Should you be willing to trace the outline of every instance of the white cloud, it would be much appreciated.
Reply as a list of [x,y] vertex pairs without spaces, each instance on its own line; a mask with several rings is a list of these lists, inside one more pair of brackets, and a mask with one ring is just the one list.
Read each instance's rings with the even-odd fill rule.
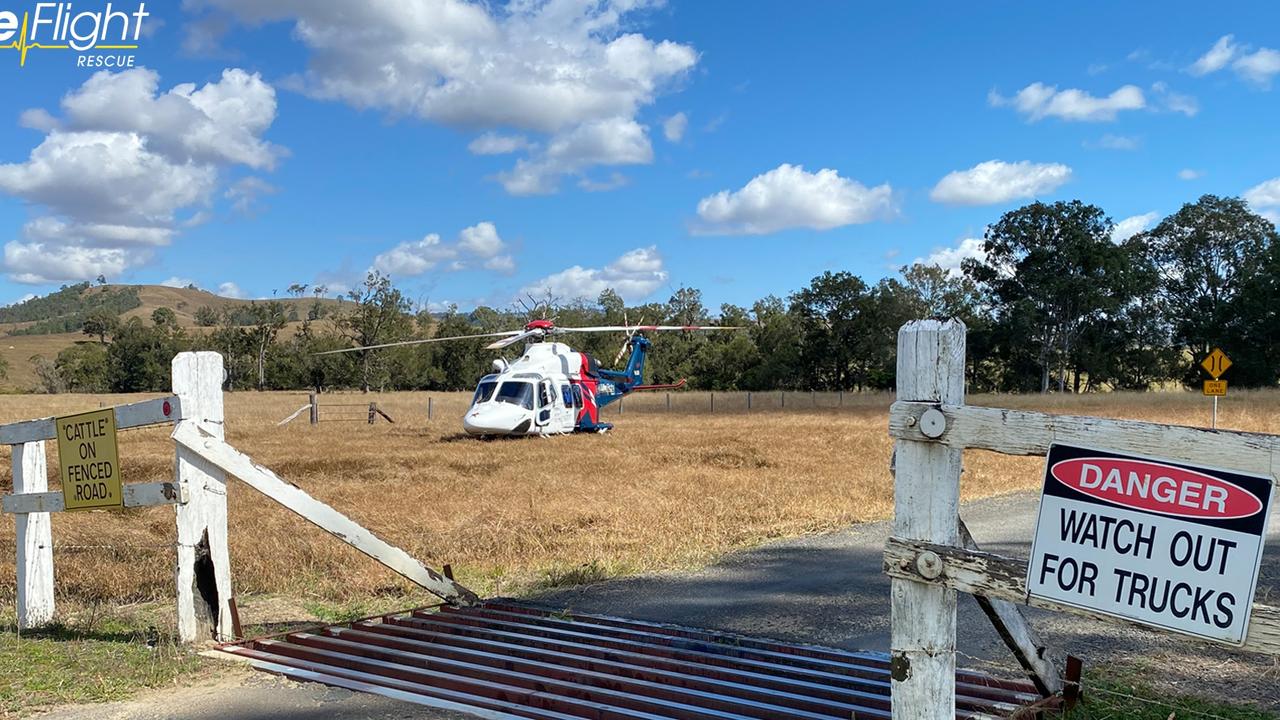
[[162,281],[159,284],[164,287],[177,288],[185,288],[191,285],[196,285],[195,281],[189,278],[174,276],[172,276]]
[[497,232],[495,224],[488,222],[480,222],[473,226],[463,229],[459,236],[459,248],[463,251],[482,258],[491,258],[497,256],[505,248],[505,244]]
[[664,136],[668,141],[675,142],[681,141],[687,129],[688,123],[688,118],[684,112],[679,112],[663,120],[663,128]]
[[253,215],[259,208],[259,201],[261,197],[275,194],[280,190],[261,178],[254,176],[247,176],[230,185],[224,195],[232,203],[232,207],[235,211],[245,215]]
[[1025,161],[1009,163],[998,160],[992,160],[981,163],[967,170],[951,172],[940,180],[930,193],[930,198],[936,202],[957,205],[981,205],[1001,203],[1020,198],[1030,198],[1053,191],[1071,179],[1072,169],[1064,164],[1036,163]]
[[1166,83],[1162,81],[1153,83],[1152,88],[1155,99],[1155,106],[1166,111],[1180,113],[1188,117],[1194,117],[1200,109],[1198,100],[1193,96],[1176,92],[1170,89]]
[[[635,123],[638,112],[676,84],[699,60],[693,47],[668,40],[654,40],[634,31],[637,15],[661,4],[661,0],[531,1],[495,4],[442,0],[407,4],[399,0],[366,0],[356,12],[341,4],[296,0],[188,0],[190,8],[252,24],[283,20],[293,22],[293,36],[311,52],[308,67],[293,79],[293,85],[312,97],[343,102],[357,108],[381,110],[394,117],[410,116],[457,127],[481,129],[507,129],[546,134],[549,149],[590,125],[623,132],[638,131],[648,148],[647,130]],[[649,156],[597,154],[571,158],[532,151],[519,164],[498,177],[512,194],[552,193],[558,185],[554,176],[577,173],[588,166],[650,162]]]
[[1242,56],[1235,61],[1232,66],[1238,75],[1264,88],[1269,88],[1272,76],[1280,72],[1280,51],[1268,48],[1262,48],[1252,53]]
[[437,233],[428,234],[418,241],[402,243],[388,251],[376,256],[371,269],[396,277],[417,276],[442,266],[450,272],[468,269],[472,260],[482,261],[481,266],[486,269],[507,274],[515,271],[514,257],[505,253],[508,247],[499,235],[495,225],[490,222],[481,222],[460,231],[457,243],[444,243]]
[[228,281],[220,284],[217,290],[217,295],[224,297],[236,299],[244,299],[247,297],[245,292],[234,282]]
[[1263,182],[1251,188],[1244,193],[1244,198],[1255,212],[1259,213],[1280,226],[1280,176]]
[[491,132],[487,132],[476,138],[468,145],[468,150],[472,153],[478,155],[495,155],[508,154],[523,150],[529,149],[533,146],[524,135],[507,135]]
[[652,162],[653,152],[646,128],[629,119],[614,118],[588,122],[553,138],[544,151],[530,159],[519,159],[512,170],[500,173],[498,178],[511,195],[549,194],[557,191],[559,179],[564,174],[578,174],[595,165],[618,165],[647,164]]
[[117,275],[152,258],[155,248],[168,245],[182,228],[201,220],[218,186],[221,168],[237,165],[270,169],[283,151],[259,137],[273,122],[276,108],[274,90],[257,76],[237,69],[226,69],[219,80],[200,87],[186,83],[159,94],[157,73],[142,68],[119,73],[99,72],[62,98],[62,119],[29,111],[23,121],[51,129],[25,162],[0,165],[0,191],[35,205],[37,215],[24,226],[20,237],[5,246],[5,271],[18,282],[43,283],[92,278],[99,274]]
[[1280,73],[1280,51],[1265,47],[1254,50],[1248,46],[1237,44],[1233,35],[1227,35],[1220,38],[1213,47],[1188,68],[1189,73],[1200,76],[1221,70],[1229,65],[1238,76],[1262,88],[1269,88],[1273,76]]
[[598,181],[588,177],[581,178],[578,183],[579,187],[588,192],[602,192],[611,191],[627,185],[629,181],[627,177],[621,173],[617,172],[613,172],[606,178]]
[[750,235],[767,234],[794,228],[825,230],[852,224],[859,224],[892,217],[897,213],[892,189],[888,183],[869,188],[854,180],[842,177],[833,169],[822,169],[815,173],[806,172],[801,165],[784,164],[754,178],[738,191],[723,190],[700,201],[696,209],[700,222],[693,230],[700,234]]
[[957,276],[962,273],[962,264],[965,259],[985,260],[987,254],[983,248],[984,239],[980,238],[964,238],[954,247],[935,248],[927,257],[915,259],[912,264],[936,265],[945,269],[951,274]]
[[23,111],[19,117],[19,126],[26,128],[41,131],[46,133],[58,128],[61,124],[53,115],[43,108],[32,108]]
[[1113,227],[1111,238],[1113,243],[1121,243],[1135,235],[1148,229],[1159,217],[1157,212],[1149,212],[1144,214],[1128,217],[1116,223]]
[[1084,121],[1089,122],[1114,121],[1120,111],[1143,109],[1147,105],[1141,89],[1134,85],[1124,85],[1105,97],[1096,97],[1083,90],[1075,89],[1058,90],[1056,86],[1050,86],[1037,82],[1025,87],[1012,97],[1006,98],[994,91],[990,92],[988,98],[990,104],[997,107],[1010,106],[1033,122],[1048,117],[1057,117],[1067,121]]
[[668,282],[669,275],[665,269],[663,259],[655,246],[632,250],[601,269],[585,268],[577,265],[529,284],[520,290],[520,294],[538,297],[550,295],[565,301],[580,298],[594,300],[606,289],[612,289],[629,302],[642,301]]
[[1234,35],[1224,35],[1207,52],[1198,59],[1187,69],[1192,75],[1201,76],[1215,72],[1227,66],[1236,55],[1238,48],[1234,42]]
[[1110,134],[1104,134],[1097,142],[1086,142],[1084,146],[1112,150],[1131,151],[1141,148],[1141,138],[1130,136],[1125,136]]
[[1189,181],[1200,178],[1204,172],[1189,168],[1185,168],[1178,171],[1177,176],[1180,180]]

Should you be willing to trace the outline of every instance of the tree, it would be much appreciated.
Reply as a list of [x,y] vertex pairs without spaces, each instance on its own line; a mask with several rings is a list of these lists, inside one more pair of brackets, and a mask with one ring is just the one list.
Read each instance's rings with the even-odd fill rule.
[[855,345],[866,328],[862,325],[864,306],[868,292],[866,284],[858,277],[844,271],[833,273],[828,271],[812,280],[810,284],[791,296],[791,309],[799,318],[802,335],[800,363],[805,366],[804,383],[810,389],[844,389],[854,387],[852,372]]
[[207,305],[202,305],[195,310],[194,317],[196,324],[201,327],[212,327],[218,325],[219,314],[215,309]]
[[178,328],[177,317],[175,311],[167,307],[158,307],[151,313],[151,320],[155,326],[165,328]]
[[119,325],[119,316],[107,309],[100,309],[92,312],[84,318],[82,332],[87,335],[98,337],[100,343],[106,345],[106,335],[112,335]]
[[256,362],[257,390],[264,390],[266,385],[266,362],[267,354],[278,333],[287,323],[286,308],[279,300],[261,303],[251,302],[248,310],[252,328],[248,334],[255,353]]
[[[1188,203],[1147,232],[1137,236],[1160,274],[1160,299],[1166,304],[1165,314],[1170,320],[1174,344],[1198,359],[1216,345],[1231,345],[1231,355],[1241,366],[1233,369],[1233,380],[1245,384],[1264,382],[1273,373],[1255,349],[1242,342],[1251,332],[1245,325],[1255,318],[1257,292],[1263,292],[1268,279],[1265,269],[1278,238],[1274,224],[1250,211],[1245,200],[1204,195],[1196,203]],[[1193,382],[1199,375],[1192,362],[1187,364],[1184,381]]]
[[1124,276],[1129,265],[1137,260],[1133,253],[1111,242],[1112,223],[1100,208],[1077,201],[1048,204],[1037,202],[1009,212],[987,230],[983,245],[985,259],[966,259],[963,272],[979,286],[990,291],[997,303],[995,320],[1003,325],[1004,350],[1013,358],[1030,350],[1040,371],[1040,392],[1048,391],[1051,376],[1056,369],[1059,392],[1064,390],[1075,344],[1087,325],[1121,309],[1127,300]]
[[[336,319],[335,324],[339,332],[360,348],[404,339],[412,333],[413,325],[409,302],[387,277],[374,270],[368,274],[363,284],[346,294],[355,307]],[[359,362],[362,388],[364,392],[369,392],[377,368],[378,350],[361,350],[355,353]]]

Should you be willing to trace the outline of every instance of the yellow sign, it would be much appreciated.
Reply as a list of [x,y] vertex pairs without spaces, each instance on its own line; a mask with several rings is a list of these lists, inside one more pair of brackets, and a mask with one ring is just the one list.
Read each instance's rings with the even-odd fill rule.
[[1205,396],[1224,397],[1227,395],[1227,381],[1223,380],[1205,380],[1203,388],[1203,393]]
[[61,481],[65,510],[123,507],[123,498],[120,475],[114,410],[109,408],[55,419]]
[[1215,381],[1232,366],[1232,362],[1220,348],[1214,348],[1209,354],[1200,364],[1204,369]]

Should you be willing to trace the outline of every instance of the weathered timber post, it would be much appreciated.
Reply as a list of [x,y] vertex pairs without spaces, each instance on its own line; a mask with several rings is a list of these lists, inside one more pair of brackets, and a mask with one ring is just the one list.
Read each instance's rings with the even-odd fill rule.
[[780,407],[785,409],[785,391],[780,391]]
[[[179,443],[176,452],[176,480],[187,489],[187,503],[177,505],[177,556],[176,581],[179,640],[186,643],[212,639],[221,641],[233,639],[232,591],[227,543],[227,502],[225,474]],[[221,388],[224,373],[222,356],[213,352],[184,352],[175,357],[172,364],[172,387],[175,394],[180,396],[185,417],[195,422],[208,433],[219,439],[224,437],[223,395]]]
[[376,403],[374,402],[370,402],[368,408],[367,424],[373,425],[375,421],[375,416],[377,412]]
[[713,391],[710,395],[710,412],[713,413],[715,412],[715,396]]
[[311,425],[317,425],[319,422],[319,414],[318,397],[317,393],[313,392],[309,394],[309,401],[310,405],[309,410],[309,419]]
[[427,415],[427,419],[430,421],[433,417],[433,397],[428,397]]
[[[17,609],[19,629],[37,628],[48,623],[53,619],[55,609],[54,594],[54,574],[51,521],[49,512],[16,514],[17,578]],[[18,494],[47,492],[46,458],[45,447],[43,440],[12,445],[13,493]]]
[[749,390],[746,395],[746,402],[747,410],[751,412],[752,406],[752,394]]
[[[894,578],[891,585],[891,671],[892,715],[895,720],[954,720],[955,712],[956,591],[941,586]],[[895,446],[895,537],[951,546],[958,545],[958,508],[962,450],[939,443],[899,440]],[[957,320],[925,320],[908,323],[899,331],[897,354],[897,400],[955,405],[964,404],[965,325]]]
[[667,412],[671,412],[671,399],[669,391],[666,395],[666,408]]

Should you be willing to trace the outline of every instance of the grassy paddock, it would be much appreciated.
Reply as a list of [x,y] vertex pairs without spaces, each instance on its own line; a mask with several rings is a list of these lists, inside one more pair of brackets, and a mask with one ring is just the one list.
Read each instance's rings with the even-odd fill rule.
[[[626,574],[695,566],[731,550],[786,536],[818,532],[891,516],[890,441],[886,434],[888,394],[868,394],[825,395],[788,394],[786,412],[753,394],[753,413],[745,412],[745,394],[717,394],[715,415],[707,393],[672,393],[673,411],[666,412],[663,392],[628,399],[612,434],[482,441],[461,436],[459,420],[470,394],[432,394],[435,420],[427,422],[427,393],[322,395],[322,418],[363,417],[363,410],[336,404],[377,402],[396,423],[326,422],[311,428],[304,413],[287,427],[274,425],[307,401],[301,393],[234,393],[226,396],[228,439],[255,459],[434,567],[451,562],[460,580],[483,594],[518,594]],[[134,685],[164,684],[186,669],[185,658],[145,651],[164,662],[135,663],[107,624],[82,621],[123,604],[168,603],[173,597],[174,512],[168,507],[54,515],[57,592],[61,616],[80,636],[51,650],[38,639],[20,647],[8,633],[0,654],[9,665],[67,664],[81,668],[120,663],[136,668]],[[300,619],[253,598],[290,598],[289,609],[330,620],[428,601],[424,593],[238,482],[229,483],[232,572],[247,624]],[[1116,394],[1085,396],[976,396],[970,403],[1207,426],[1209,402],[1194,393]],[[963,496],[970,499],[1038,487],[1042,460],[972,452],[966,457]],[[174,449],[163,427],[122,432],[120,458],[127,483],[171,478]],[[141,399],[135,396],[0,396],[0,422],[81,411]],[[1220,427],[1280,433],[1280,392],[1234,392],[1221,406]],[[15,594],[14,522],[0,519],[0,607],[12,608]],[[30,703],[12,698],[39,696],[39,673],[0,691],[0,715]],[[8,458],[0,458],[0,493],[12,490]],[[171,610],[150,618],[165,636],[172,622]],[[89,699],[116,697],[109,686]]]

